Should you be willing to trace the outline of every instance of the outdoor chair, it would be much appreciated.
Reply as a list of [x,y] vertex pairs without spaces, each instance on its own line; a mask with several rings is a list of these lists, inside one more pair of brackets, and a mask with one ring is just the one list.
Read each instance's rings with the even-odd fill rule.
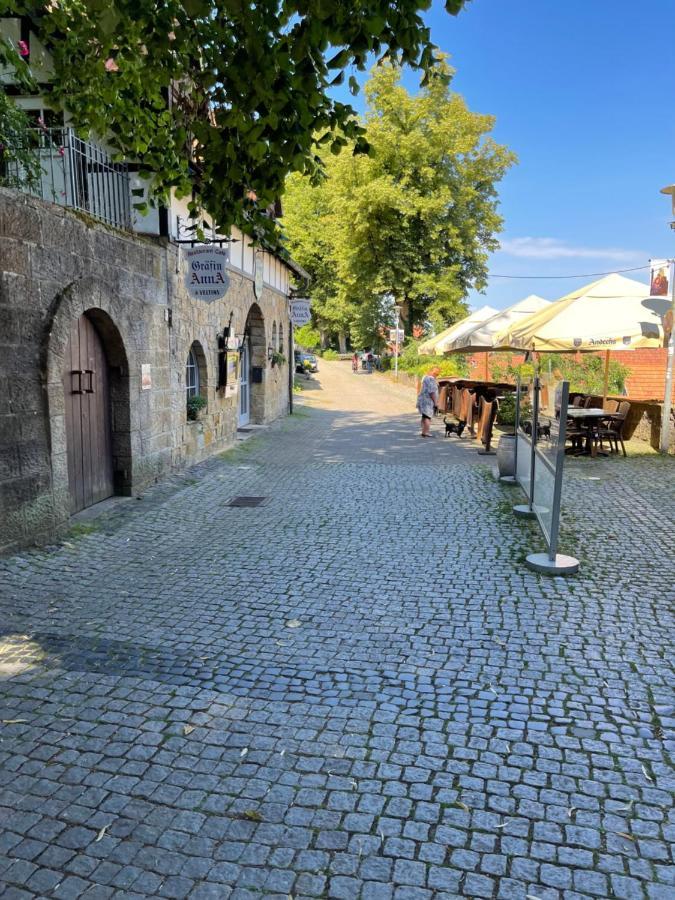
[[572,406],[577,408],[582,406],[583,397],[580,395],[574,397],[572,401]]
[[[588,431],[584,428],[582,423],[578,420],[573,418],[568,418],[566,425],[566,441],[570,441],[572,445],[566,452],[575,454],[583,452],[584,444],[588,437]],[[576,407],[580,407],[582,403],[576,403],[577,400],[581,401],[582,397],[577,397],[572,405]]]
[[617,412],[619,407],[619,401],[612,399],[608,399],[605,403],[603,408],[609,413],[613,414]]
[[439,391],[438,408],[438,414],[445,414],[448,410],[448,401],[449,389],[447,384],[442,385]]
[[627,457],[623,435],[623,431],[630,407],[630,403],[626,401],[621,401],[618,405],[618,411],[606,419],[603,419],[598,429],[596,437],[602,447],[605,440],[608,442],[611,449],[618,454],[619,451],[618,446],[620,442],[624,457]]
[[585,408],[589,408],[593,407],[594,403],[594,398],[591,396],[586,396],[583,402],[583,407]]

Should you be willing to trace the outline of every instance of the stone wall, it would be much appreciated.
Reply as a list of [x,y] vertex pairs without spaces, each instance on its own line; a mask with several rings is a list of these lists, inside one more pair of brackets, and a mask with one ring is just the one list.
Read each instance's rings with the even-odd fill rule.
[[[3,188],[0,197],[0,551],[55,537],[67,524],[70,514],[63,382],[64,357],[73,320],[86,313],[102,339],[109,364],[115,493],[134,494],[175,467],[185,466],[231,446],[236,437],[238,396],[226,397],[217,390],[217,335],[232,317],[233,332],[243,334],[249,314],[259,322],[252,334],[254,353],[263,370],[263,383],[258,385],[250,421],[264,423],[288,412],[288,364],[272,368],[267,359],[274,324],[289,336],[287,296],[266,286],[256,299],[252,279],[232,271],[226,297],[211,303],[191,300],[183,285],[183,264],[179,247],[110,229],[72,211]],[[196,423],[186,421],[185,367],[189,351],[195,341],[204,353],[201,390],[208,404]],[[142,389],[141,366],[150,365],[151,389]]]

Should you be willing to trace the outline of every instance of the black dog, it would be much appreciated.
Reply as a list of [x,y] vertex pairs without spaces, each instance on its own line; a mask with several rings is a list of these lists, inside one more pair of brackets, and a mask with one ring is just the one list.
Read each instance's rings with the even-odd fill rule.
[[[538,439],[546,438],[550,440],[551,434],[551,429],[550,424],[540,424],[538,428]],[[522,426],[524,431],[528,436],[532,436],[532,423],[529,421],[525,421]]]
[[454,422],[450,421],[446,418],[444,418],[445,432],[445,438],[449,437],[453,433],[457,435],[458,438],[461,438],[463,432],[466,426],[466,422]]

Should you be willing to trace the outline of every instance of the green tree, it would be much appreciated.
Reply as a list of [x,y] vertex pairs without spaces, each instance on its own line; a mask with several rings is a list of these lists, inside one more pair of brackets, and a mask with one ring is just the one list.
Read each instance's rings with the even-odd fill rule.
[[515,159],[511,152],[491,139],[492,117],[471,112],[462,97],[450,90],[452,71],[444,59],[438,58],[439,78],[432,80],[414,97],[400,83],[400,68],[388,64],[376,66],[365,89],[368,105],[364,126],[369,155],[344,154],[325,160],[326,179],[318,185],[294,175],[287,184],[284,222],[291,252],[312,276],[312,291],[318,324],[346,320],[359,343],[370,343],[395,302],[401,305],[410,336],[414,325],[429,322],[440,329],[466,313],[465,299],[470,288],[482,289],[486,282],[488,253],[498,247],[496,235],[501,228],[496,186]]
[[[281,195],[288,172],[301,172],[315,177],[322,167],[316,151],[315,135],[334,153],[349,143],[360,153],[368,149],[351,106],[331,98],[330,88],[343,82],[349,72],[364,70],[370,59],[388,58],[419,70],[425,80],[435,73],[434,48],[420,12],[428,8],[429,0],[335,2],[335,0],[276,0],[264,3],[241,3],[240,0],[4,0],[3,15],[28,15],[55,58],[55,96],[69,108],[74,123],[113,140],[126,159],[139,161],[156,197],[165,198],[172,188],[187,196],[195,189],[194,214],[204,209],[224,227],[236,224],[251,234],[259,231],[271,237],[272,224],[263,211]],[[467,0],[445,0],[446,10],[456,15]],[[359,90],[354,73],[347,76],[352,94]]]
[[[3,90],[0,94],[0,186],[36,189],[39,185],[42,172],[39,158],[34,149],[35,140],[32,134],[32,123],[25,111],[16,105]],[[10,43],[0,41],[0,70],[3,74],[12,71],[15,82],[28,92],[34,92],[37,88],[28,64],[26,47],[17,48]]]

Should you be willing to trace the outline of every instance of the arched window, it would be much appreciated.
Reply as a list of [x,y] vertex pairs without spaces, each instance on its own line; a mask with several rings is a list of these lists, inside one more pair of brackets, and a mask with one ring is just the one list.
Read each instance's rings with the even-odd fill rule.
[[280,322],[279,327],[279,341],[278,346],[279,352],[284,353],[283,327],[283,323]]
[[276,352],[277,348],[277,327],[276,322],[273,322],[272,331],[272,338],[271,345]]
[[185,375],[187,417],[189,422],[198,419],[200,412],[207,407],[208,383],[206,358],[202,346],[198,341],[194,341],[189,350],[186,363]]
[[199,368],[195,352],[194,344],[190,349],[187,357],[185,383],[186,383],[186,398],[188,398],[199,395],[200,391],[200,385]]

